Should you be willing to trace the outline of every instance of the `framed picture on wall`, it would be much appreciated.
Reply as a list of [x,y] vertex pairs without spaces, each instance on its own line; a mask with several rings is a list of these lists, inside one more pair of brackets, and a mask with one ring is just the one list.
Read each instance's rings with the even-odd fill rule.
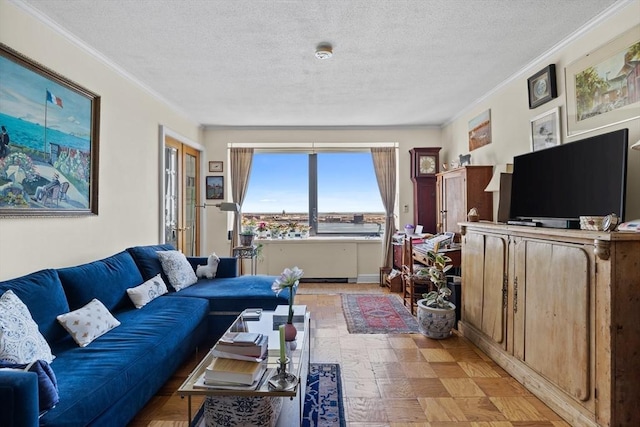
[[560,121],[560,111],[559,107],[557,107],[535,117],[531,120],[531,139],[531,147],[532,151],[536,151],[558,145],[561,143]]
[[223,172],[223,161],[209,161],[209,172]]
[[554,64],[551,64],[538,72],[528,79],[529,108],[532,109],[537,107],[557,97],[557,93],[556,72]]
[[73,216],[98,214],[98,150],[100,106],[100,97],[95,94],[3,44],[0,44],[0,111],[0,216]]
[[567,118],[567,135],[572,136],[603,128],[640,117],[640,56],[640,25],[637,25],[611,41],[565,67]]
[[206,199],[224,199],[224,176],[206,176]]

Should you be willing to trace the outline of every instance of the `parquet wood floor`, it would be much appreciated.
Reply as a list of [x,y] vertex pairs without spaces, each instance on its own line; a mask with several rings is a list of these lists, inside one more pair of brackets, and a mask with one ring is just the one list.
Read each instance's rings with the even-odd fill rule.
[[[307,305],[312,314],[313,339],[311,362],[339,362],[341,366],[346,420],[349,427],[571,427],[478,349],[462,337],[456,336],[441,341],[429,339],[419,334],[348,334],[343,314],[340,293],[387,293],[387,289],[374,284],[323,284],[302,283],[296,298],[296,303]],[[175,391],[196,364],[200,356],[193,355],[175,374],[129,425],[129,427],[187,427],[187,402],[176,395]]]

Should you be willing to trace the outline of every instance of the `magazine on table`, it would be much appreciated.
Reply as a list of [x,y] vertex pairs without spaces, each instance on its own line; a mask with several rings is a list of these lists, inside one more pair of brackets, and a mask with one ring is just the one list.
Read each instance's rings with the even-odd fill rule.
[[261,375],[250,385],[219,381],[205,380],[205,374],[200,375],[193,385],[194,388],[209,389],[234,390],[256,390],[261,387],[262,384],[275,373],[275,368],[266,368],[266,365]]

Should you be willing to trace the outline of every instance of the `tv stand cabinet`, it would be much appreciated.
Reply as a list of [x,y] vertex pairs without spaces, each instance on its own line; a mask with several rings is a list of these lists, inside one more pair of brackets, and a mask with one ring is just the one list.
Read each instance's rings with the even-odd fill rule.
[[640,426],[640,411],[637,406],[640,396],[640,233],[605,232],[535,228],[482,222],[477,223],[461,222],[462,242],[462,318],[458,330],[498,364],[573,426]]

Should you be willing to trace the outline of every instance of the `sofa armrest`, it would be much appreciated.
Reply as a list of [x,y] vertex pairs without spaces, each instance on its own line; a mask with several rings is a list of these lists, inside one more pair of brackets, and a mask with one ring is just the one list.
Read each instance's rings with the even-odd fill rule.
[[36,373],[12,369],[0,369],[0,413],[3,419],[2,425],[13,427],[30,427],[38,425],[39,412],[38,391],[38,377]]
[[[234,257],[220,257],[219,260],[220,260],[216,274],[216,278],[227,278],[236,277],[239,275],[238,266],[238,259]],[[195,271],[199,265],[206,265],[208,257],[187,257],[187,259],[192,266]]]

